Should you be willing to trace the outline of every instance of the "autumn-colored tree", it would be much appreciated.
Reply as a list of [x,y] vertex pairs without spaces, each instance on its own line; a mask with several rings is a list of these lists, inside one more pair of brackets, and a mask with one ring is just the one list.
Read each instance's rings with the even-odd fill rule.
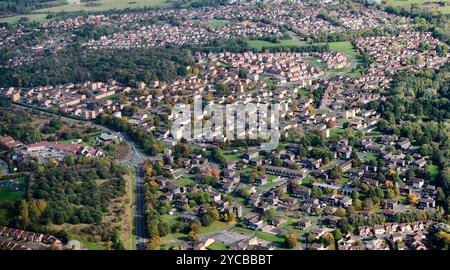
[[212,169],[211,174],[212,176],[217,177],[221,174],[220,173],[218,169],[217,168],[213,168],[215,169]]
[[386,180],[385,183],[384,182],[386,188],[389,189],[393,188],[394,186],[392,182],[388,180]]
[[293,249],[297,247],[298,245],[297,236],[295,232],[290,232],[286,235],[285,242],[288,248]]
[[229,223],[230,224],[234,224],[236,221],[236,217],[234,213],[232,212],[228,212],[230,213],[226,213],[224,216],[224,221]]
[[310,104],[309,103],[306,107],[306,109],[309,113],[313,113],[314,111],[314,107]]
[[208,212],[208,214],[210,214],[214,221],[218,221],[220,217],[218,210],[214,208],[215,209],[210,209]]
[[190,224],[190,230],[196,233],[200,232],[199,231],[199,225],[195,222],[194,222]]
[[418,199],[417,195],[413,194],[409,194],[408,197],[408,201],[409,203],[414,205],[417,204],[418,200]]
[[336,125],[335,121],[333,119],[329,119],[327,122],[327,127],[330,128],[334,128]]

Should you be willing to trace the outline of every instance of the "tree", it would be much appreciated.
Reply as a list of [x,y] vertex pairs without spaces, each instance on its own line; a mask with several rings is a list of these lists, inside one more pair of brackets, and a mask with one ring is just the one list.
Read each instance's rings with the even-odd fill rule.
[[418,200],[418,199],[417,195],[413,194],[409,194],[408,197],[408,202],[413,205],[417,204]]
[[263,220],[267,222],[267,221],[272,220],[273,216],[274,218],[276,213],[275,210],[271,209],[269,209],[267,210],[263,213]]
[[372,199],[370,198],[368,198],[364,200],[363,205],[365,210],[370,211],[374,208],[374,204]]
[[330,177],[333,179],[340,179],[342,176],[342,168],[338,166],[332,169],[330,173]]
[[149,229],[150,236],[150,240],[147,242],[146,247],[147,250],[159,250],[160,248],[160,239],[158,227],[156,223],[152,223],[150,226],[150,231]]
[[335,214],[340,217],[344,217],[346,214],[346,212],[344,208],[340,207],[336,210]]
[[250,193],[247,187],[244,187],[240,189],[239,194],[242,198],[247,199],[250,195]]
[[332,231],[332,233],[334,237],[335,240],[340,241],[338,240],[342,239],[342,234],[340,230],[338,229],[336,229]]
[[234,213],[233,212],[229,212],[225,214],[224,217],[224,221],[229,223],[230,224],[234,224],[236,221],[236,217]]
[[203,226],[208,226],[214,222],[213,218],[211,214],[205,213],[207,214],[204,214],[201,218],[201,222]]
[[327,247],[333,244],[334,244],[334,238],[333,234],[329,233],[327,233],[325,234],[320,237],[320,241]]
[[285,242],[288,248],[292,249],[297,248],[298,245],[297,236],[295,232],[290,232],[286,235]]
[[218,210],[214,208],[215,209],[211,209],[208,211],[208,215],[209,213],[214,221],[218,221],[220,217]]
[[192,230],[188,233],[188,237],[189,241],[192,241],[193,242],[197,240],[198,238],[198,236],[196,232]]

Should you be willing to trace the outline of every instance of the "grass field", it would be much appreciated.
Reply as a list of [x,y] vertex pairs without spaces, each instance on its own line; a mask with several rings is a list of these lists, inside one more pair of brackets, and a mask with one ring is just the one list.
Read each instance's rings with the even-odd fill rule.
[[[405,8],[413,4],[417,4],[422,6],[423,7],[428,8],[432,10],[436,10],[441,12],[445,14],[450,14],[450,0],[387,0],[387,5],[399,7],[405,7]],[[445,6],[441,6],[437,3],[440,2],[445,2],[446,4]]]
[[21,179],[16,179],[14,180],[18,180],[20,184],[22,187],[20,191],[10,191],[9,188],[5,187],[0,187],[0,202],[5,201],[16,201],[21,199],[25,193],[24,188],[25,180],[26,182],[25,178],[19,178]]
[[330,138],[338,138],[338,137],[343,135],[345,130],[346,129],[338,128],[333,128],[331,129],[330,130]]
[[359,54],[353,46],[350,41],[344,41],[340,42],[334,42],[328,43],[331,51],[341,52],[342,53],[347,54],[354,57],[358,56]]
[[[230,225],[224,222],[216,221],[206,227],[204,226],[200,226],[198,235],[200,236],[206,234],[207,234],[225,229],[225,228]],[[175,240],[176,239],[183,240],[187,240],[187,234],[181,233],[171,233],[161,238],[162,242],[167,241]],[[169,226],[171,226],[176,223],[177,219],[177,216],[168,215],[164,215],[163,217],[162,215],[162,220],[166,222]]]
[[102,11],[116,9],[138,8],[151,7],[167,7],[172,4],[166,0],[99,0],[94,2],[99,5],[87,6],[87,3],[70,4],[48,8],[41,9],[35,10],[30,14],[20,15],[2,18],[0,18],[0,22],[16,23],[20,18],[24,17],[29,18],[30,21],[41,22],[47,21],[46,16],[51,13],[66,12],[93,11]]
[[273,43],[268,41],[260,40],[251,40],[247,41],[247,43],[250,47],[255,48],[258,50],[262,50],[265,47],[271,47],[290,46],[300,46],[304,45],[304,44],[297,40],[293,39],[283,39],[285,40],[280,40],[280,42],[278,43]]
[[228,246],[222,243],[218,243],[216,242],[206,248],[209,250],[228,250]]
[[228,20],[224,20],[212,19],[210,20],[204,25],[209,26],[214,28],[218,27],[221,27],[226,25],[230,23],[230,21]]
[[86,3],[72,4],[42,9],[36,10],[32,13],[52,13],[61,12],[90,11],[99,11],[115,9],[137,8],[150,7],[165,7],[171,4],[165,0],[99,0],[94,2],[100,5],[90,6],[86,6]]
[[236,227],[231,230],[233,231],[243,233],[248,235],[252,235],[263,240],[273,243],[276,247],[285,247],[285,240],[284,236],[276,235],[274,235],[267,233],[259,231],[254,231],[241,227]]
[[191,184],[195,183],[195,181],[192,177],[188,176],[184,176],[186,177],[182,177],[181,179],[177,181],[177,185],[182,186],[183,186],[183,187],[188,185]]
[[430,175],[431,177],[431,181],[434,182],[439,172],[439,170],[438,166],[437,166],[433,164],[429,164],[427,167],[427,171]]

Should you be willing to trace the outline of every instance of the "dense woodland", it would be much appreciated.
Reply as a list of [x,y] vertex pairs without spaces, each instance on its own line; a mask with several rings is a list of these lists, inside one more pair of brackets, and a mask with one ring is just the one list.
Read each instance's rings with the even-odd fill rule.
[[0,68],[0,85],[3,87],[16,86],[23,87],[27,86],[50,85],[65,83],[69,83],[91,81],[106,81],[113,78],[122,83],[126,84],[138,81],[152,81],[156,80],[167,81],[173,79],[177,76],[186,74],[186,66],[192,64],[192,57],[189,51],[162,48],[148,49],[120,50],[102,50],[98,51],[90,50],[84,50],[78,47],[74,47],[63,51],[57,54],[50,55],[38,61],[30,62],[16,68]]

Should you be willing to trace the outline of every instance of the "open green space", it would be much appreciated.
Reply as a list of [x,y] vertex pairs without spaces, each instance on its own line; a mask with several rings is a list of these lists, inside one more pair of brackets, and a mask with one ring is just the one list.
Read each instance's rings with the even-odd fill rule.
[[433,164],[429,164],[427,167],[427,171],[429,174],[431,178],[431,181],[434,182],[439,172],[439,170],[438,166]]
[[189,176],[185,176],[183,177],[179,180],[177,181],[177,185],[182,186],[184,187],[189,185],[195,183],[195,181],[193,177]]
[[350,41],[344,41],[340,42],[332,42],[328,43],[330,50],[333,51],[339,52],[355,57],[359,55],[359,54]]
[[439,11],[445,14],[450,14],[450,0],[387,0],[385,4],[396,7],[402,7],[407,8],[414,4],[427,9]]
[[15,179],[13,180],[18,180],[20,185],[21,185],[21,189],[18,191],[12,191],[7,187],[0,187],[0,202],[5,201],[16,201],[21,199],[25,193],[25,178],[21,178],[19,179]]
[[206,248],[209,250],[228,250],[228,246],[222,243],[221,243],[216,242]]
[[334,128],[330,129],[330,138],[336,138],[343,135],[345,131],[345,129],[341,128]]
[[164,0],[98,0],[93,2],[86,2],[71,4],[62,5],[48,8],[38,9],[33,11],[29,14],[17,15],[8,17],[0,18],[0,22],[16,23],[18,21],[23,17],[27,18],[31,21],[39,22],[43,22],[47,21],[47,15],[62,12],[69,12],[92,11],[102,11],[116,9],[139,8],[150,7],[154,8],[167,7],[171,5],[170,1]]
[[277,42],[279,43],[274,43],[269,41],[261,40],[248,40],[247,43],[250,47],[255,48],[258,50],[262,50],[263,48],[287,46],[300,46],[304,45],[303,43],[295,39],[284,39]]
[[252,230],[241,227],[236,227],[231,230],[237,232],[238,232],[253,236],[272,243],[273,244],[277,247],[285,247],[285,240],[284,236],[280,235],[274,235],[267,233],[259,231],[252,231]]
[[98,244],[93,242],[91,242],[81,237],[77,236],[74,236],[69,239],[74,240],[76,240],[80,242],[83,246],[84,247],[89,250],[100,250],[104,249]]
[[230,23],[230,22],[231,21],[227,20],[212,19],[210,20],[204,25],[215,28],[218,27],[222,27]]
[[70,4],[66,5],[41,9],[33,11],[33,13],[49,13],[62,12],[91,11],[99,11],[115,9],[137,8],[152,7],[165,7],[171,4],[166,0],[99,0],[97,1],[91,3],[93,4],[85,3]]

